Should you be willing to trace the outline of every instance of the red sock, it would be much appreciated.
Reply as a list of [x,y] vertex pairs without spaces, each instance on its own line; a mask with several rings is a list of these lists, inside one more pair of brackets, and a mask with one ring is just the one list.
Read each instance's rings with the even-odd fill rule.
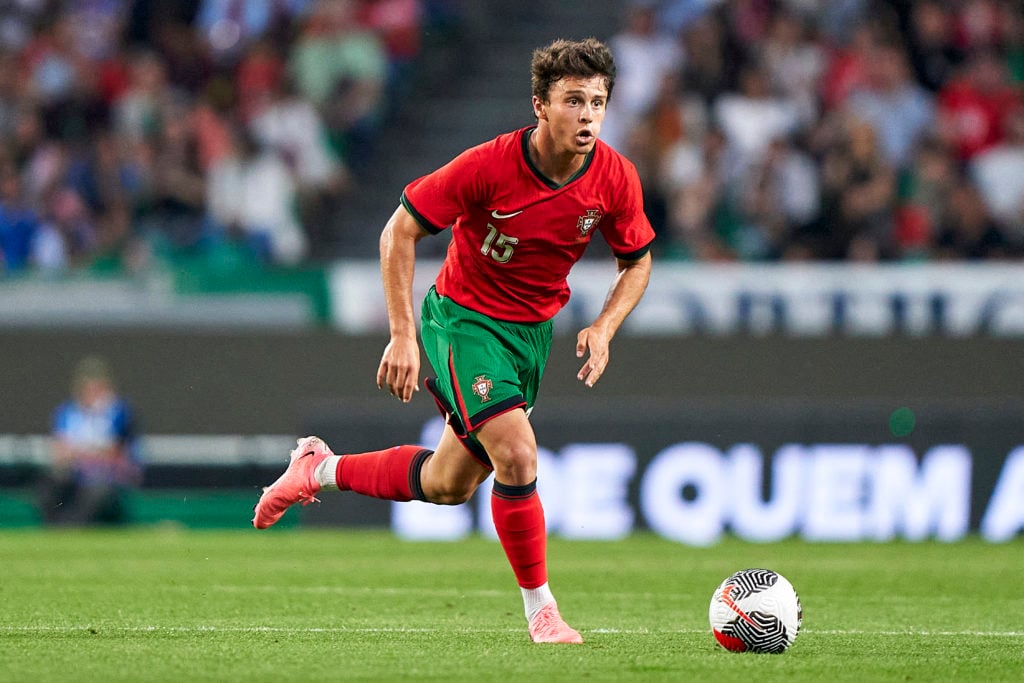
[[523,486],[511,486],[495,481],[492,490],[491,505],[493,521],[500,541],[520,587],[528,589],[537,588],[547,582],[546,555],[546,531],[544,513],[540,498],[536,491],[536,482]]
[[373,452],[345,455],[339,459],[336,471],[336,481],[340,490],[349,490],[376,498],[403,502],[415,499],[424,500],[420,479],[420,473],[423,463],[434,452],[419,446],[406,445]]

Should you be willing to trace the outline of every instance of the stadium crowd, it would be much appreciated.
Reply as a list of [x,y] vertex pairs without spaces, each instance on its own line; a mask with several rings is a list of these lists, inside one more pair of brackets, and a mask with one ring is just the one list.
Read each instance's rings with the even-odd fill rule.
[[838,260],[867,261],[1018,258],[1024,255],[1024,4],[1016,0],[665,0],[632,3],[627,20],[610,42],[619,67],[619,80],[609,107],[604,139],[623,150],[640,168],[647,193],[647,211],[658,229],[662,254],[697,260]]
[[[1024,4],[1010,0],[632,0],[608,41],[618,63],[618,78],[602,137],[635,161],[645,182],[647,211],[658,233],[658,256],[694,260],[908,260],[1020,258],[1024,253]],[[197,253],[261,264],[304,264],[331,238],[332,215],[372,162],[381,131],[409,84],[427,26],[459,14],[459,0],[16,0],[0,3],[0,276],[28,271],[58,273],[85,267],[143,270],[156,259]]]
[[443,20],[445,0],[15,0],[0,3],[0,275],[29,270],[58,273],[84,267],[142,270],[157,257],[197,253],[261,264],[298,264],[311,257],[311,246],[330,227],[332,211],[372,158],[379,129],[408,81],[410,66],[419,55],[424,21]]

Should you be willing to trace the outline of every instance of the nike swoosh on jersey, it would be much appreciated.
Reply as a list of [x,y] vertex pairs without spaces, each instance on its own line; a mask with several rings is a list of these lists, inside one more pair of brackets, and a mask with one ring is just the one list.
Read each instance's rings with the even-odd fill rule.
[[497,210],[493,210],[491,214],[493,218],[498,219],[505,219],[513,217],[523,212],[523,210],[517,211],[512,213],[502,214]]

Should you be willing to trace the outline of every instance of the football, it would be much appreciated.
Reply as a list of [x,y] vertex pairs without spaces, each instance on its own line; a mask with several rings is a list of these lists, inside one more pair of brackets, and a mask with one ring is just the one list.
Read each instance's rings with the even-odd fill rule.
[[768,569],[751,568],[738,571],[724,580],[714,592],[709,609],[709,620],[713,635],[721,646],[733,652],[782,653],[792,645],[800,630],[802,619],[802,607],[798,596],[791,583],[779,573]]

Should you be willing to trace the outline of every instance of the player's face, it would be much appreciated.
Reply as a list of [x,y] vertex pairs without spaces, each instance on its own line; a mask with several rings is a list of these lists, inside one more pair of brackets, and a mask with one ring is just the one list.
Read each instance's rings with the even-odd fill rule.
[[565,77],[554,83],[549,90],[547,103],[533,97],[534,109],[539,121],[546,122],[549,134],[559,151],[586,154],[593,149],[603,122],[608,95],[604,77],[595,76],[587,78]]

